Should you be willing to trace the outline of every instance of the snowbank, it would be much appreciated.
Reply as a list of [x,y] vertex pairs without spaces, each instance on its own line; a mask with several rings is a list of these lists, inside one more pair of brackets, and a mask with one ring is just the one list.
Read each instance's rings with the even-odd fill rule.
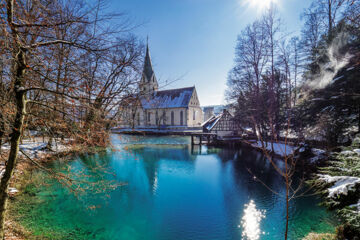
[[[273,143],[274,153],[280,156],[286,156],[294,153],[294,152],[296,148],[293,146],[286,144],[288,145],[286,145],[282,143]],[[262,146],[261,141],[258,141],[251,143],[251,145],[256,148],[262,148]],[[271,152],[272,151],[272,147],[270,142],[264,142],[264,146],[267,148],[265,149]]]

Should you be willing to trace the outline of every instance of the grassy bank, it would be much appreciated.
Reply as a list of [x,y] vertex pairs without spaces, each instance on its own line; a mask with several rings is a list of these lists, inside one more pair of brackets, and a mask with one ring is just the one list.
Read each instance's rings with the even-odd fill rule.
[[[23,156],[19,156],[18,163],[14,174],[11,180],[10,187],[16,188],[19,192],[16,194],[10,195],[7,206],[6,219],[6,234],[5,239],[71,239],[71,232],[60,228],[58,229],[52,229],[50,233],[48,228],[46,228],[46,219],[44,219],[44,230],[34,229],[33,224],[34,220],[38,218],[38,215],[34,211],[38,205],[45,201],[40,198],[37,195],[41,188],[47,187],[50,172],[44,170],[46,166],[56,161],[70,161],[79,156],[99,153],[107,151],[107,149],[102,147],[94,147],[72,146],[69,150],[62,152],[52,152],[43,157],[34,160],[40,165],[35,165]],[[44,169],[39,168],[39,166],[45,167]]]

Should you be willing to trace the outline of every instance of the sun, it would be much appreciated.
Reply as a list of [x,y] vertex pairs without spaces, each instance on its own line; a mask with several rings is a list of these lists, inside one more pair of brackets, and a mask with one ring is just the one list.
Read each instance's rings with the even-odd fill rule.
[[255,9],[259,12],[261,12],[266,9],[268,9],[271,5],[272,4],[277,5],[279,2],[279,0],[241,0],[242,3],[251,8]]

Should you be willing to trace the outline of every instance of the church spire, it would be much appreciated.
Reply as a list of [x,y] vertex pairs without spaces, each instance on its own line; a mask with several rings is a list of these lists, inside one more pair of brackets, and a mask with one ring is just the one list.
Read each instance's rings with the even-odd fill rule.
[[146,53],[144,63],[144,67],[143,72],[144,76],[148,82],[151,81],[152,77],[154,73],[151,60],[149,48],[148,41],[147,39]]
[[140,88],[142,91],[149,92],[157,91],[158,89],[158,84],[155,75],[152,65],[150,54],[148,40],[148,36],[147,38],[146,53],[144,61],[144,65],[143,70],[142,79]]

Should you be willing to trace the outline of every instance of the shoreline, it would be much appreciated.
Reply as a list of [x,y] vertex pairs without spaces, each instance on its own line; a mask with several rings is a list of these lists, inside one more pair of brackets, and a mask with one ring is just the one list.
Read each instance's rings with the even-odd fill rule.
[[[33,171],[45,171],[36,164],[45,165],[55,161],[67,161],[78,156],[85,154],[94,154],[106,151],[109,148],[99,147],[85,147],[81,145],[66,146],[65,143],[61,143],[58,150],[49,151],[45,146],[47,143],[40,141],[33,141],[33,139],[24,139],[23,142],[32,144],[33,148],[26,148],[27,155],[31,156],[32,160],[31,162],[26,156],[19,151],[18,156],[17,163],[14,174],[11,180],[8,188],[12,192],[8,191],[9,197],[6,211],[5,232],[5,238],[10,240],[14,239],[18,240],[33,239],[38,239],[33,237],[31,232],[23,226],[16,217],[18,210],[13,208],[18,196],[22,197],[26,197],[25,195],[26,187],[30,184],[32,184],[32,175]],[[5,143],[2,147],[1,156],[3,161],[7,153],[8,147]],[[2,175],[4,171],[5,165],[1,163],[0,175]],[[24,150],[24,146],[20,149]],[[35,160],[37,164],[33,162]]]
[[[98,149],[91,148],[85,149],[80,146],[74,146],[69,150],[62,152],[55,152],[50,155],[39,160],[39,162],[46,164],[52,161],[63,159],[71,159],[77,155],[86,154],[94,154],[102,151],[106,151],[106,148]],[[32,239],[36,239],[36,237],[33,238],[32,233],[27,229],[20,224],[16,219],[16,215],[12,215],[8,213],[7,228],[7,235],[6,239]],[[19,194],[24,194],[24,188],[32,181],[28,177],[31,172],[37,168],[31,163],[27,163],[27,167],[24,170],[28,173],[22,174],[20,172],[20,176],[18,171],[16,175],[17,181],[13,184],[17,185],[21,185]],[[11,198],[13,199],[9,199],[9,210],[16,200],[16,196]],[[243,147],[249,147],[258,151],[262,152],[262,148],[256,148],[253,146],[244,144]],[[23,163],[28,161],[23,159],[19,159],[19,164]],[[18,209],[13,209],[7,212],[14,213]],[[226,147],[223,145],[217,145],[217,147]],[[16,235],[16,237],[12,238],[12,235]],[[18,234],[24,234],[22,236]],[[15,226],[12,228],[10,227]]]

